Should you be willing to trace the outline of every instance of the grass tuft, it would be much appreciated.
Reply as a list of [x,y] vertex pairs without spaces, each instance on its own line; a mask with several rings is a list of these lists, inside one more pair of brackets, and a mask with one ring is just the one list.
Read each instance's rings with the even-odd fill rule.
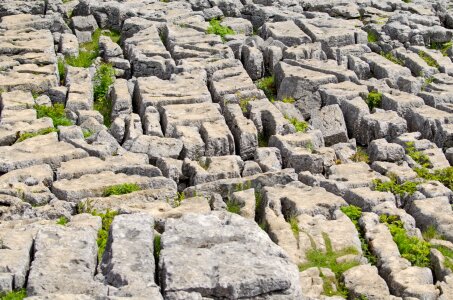
[[408,260],[413,266],[424,267],[430,267],[430,245],[428,242],[421,240],[416,237],[408,236],[405,229],[404,229],[402,221],[391,218],[393,219],[388,219],[383,223],[387,225],[390,231],[402,257]]
[[104,121],[104,125],[109,127],[111,123],[111,119],[112,103],[110,99],[108,99],[107,94],[110,86],[114,83],[115,77],[115,73],[113,68],[110,64],[102,63],[96,71],[94,78],[94,97],[95,101],[94,105],[94,109],[99,111],[103,115]]
[[231,213],[239,214],[241,209],[241,204],[233,200],[229,199],[226,203],[227,207],[227,211]]
[[45,135],[53,132],[57,132],[58,130],[52,127],[47,128],[41,129],[36,132],[30,133],[24,133],[20,135],[16,142],[17,143],[21,142],[27,139],[35,137],[41,135]]
[[66,76],[65,71],[65,61],[62,59],[58,59],[57,66],[59,76],[60,80],[60,84],[63,85],[65,81]]
[[64,217],[66,216],[62,216],[57,220],[56,224],[64,226],[69,222],[68,218]]
[[401,197],[403,197],[406,195],[410,195],[414,194],[417,190],[417,188],[418,182],[406,181],[402,184],[398,184],[395,177],[391,176],[390,181],[386,182],[384,182],[379,179],[377,179],[373,180],[374,189],[377,191],[386,192],[390,192]]
[[429,48],[441,51],[442,55],[444,56],[448,56],[448,51],[453,45],[453,41],[448,42],[442,43],[432,42],[429,46]]
[[440,182],[444,185],[450,189],[453,189],[453,167],[447,167],[447,168],[431,171],[426,168],[415,168],[414,170],[420,178],[422,178],[428,180],[435,180]]
[[407,142],[405,148],[406,152],[416,163],[420,164],[423,168],[427,168],[431,167],[431,163],[428,156],[422,152],[416,150],[414,142]]
[[266,96],[271,102],[275,101],[276,95],[277,95],[277,91],[275,83],[275,78],[274,76],[270,76],[268,77],[264,77],[256,81],[256,86],[264,92]]
[[111,186],[105,189],[102,196],[107,197],[113,195],[121,195],[130,193],[141,190],[140,186],[134,183],[123,183],[125,184],[120,184]]
[[69,126],[73,125],[72,121],[66,117],[64,105],[59,103],[57,103],[51,106],[38,105],[34,105],[34,109],[36,110],[37,114],[37,118],[39,118],[48,117],[52,119],[54,127],[63,126]]
[[376,32],[372,31],[368,31],[367,34],[367,39],[369,43],[375,43],[379,40],[379,36]]
[[[327,234],[323,233],[323,237],[326,245],[326,253],[318,249],[310,249],[306,254],[307,263],[301,264],[299,266],[299,271],[301,272],[312,267],[323,268],[329,268],[335,275],[335,279],[328,279],[329,281],[322,275],[324,283],[324,294],[328,296],[338,296],[347,297],[348,291],[344,285],[345,284],[340,283],[340,278],[343,273],[349,269],[360,264],[356,261],[337,262],[337,259],[342,256],[351,254],[355,255],[359,253],[355,247],[349,247],[336,252],[333,251],[330,239]],[[337,288],[333,289],[334,284]]]
[[228,35],[232,35],[236,34],[236,32],[230,28],[226,26],[222,26],[220,23],[222,22],[218,19],[213,19],[211,20],[210,20],[208,28],[206,32],[206,33],[210,34],[214,34],[220,36],[223,42],[225,41],[225,36]]
[[439,70],[440,66],[435,59],[434,59],[425,52],[421,50],[418,53],[418,54],[430,67],[434,67]]
[[155,235],[154,238],[154,255],[156,263],[157,265],[161,250],[161,235]]
[[102,226],[98,233],[97,243],[98,247],[98,256],[99,262],[102,258],[102,256],[105,250],[108,238],[109,230],[114,218],[119,213],[116,211],[110,211],[108,208],[105,213],[98,213],[94,211],[91,213],[93,216],[97,216],[101,217],[102,221]]
[[399,65],[404,66],[405,62],[403,60],[396,57],[390,52],[385,52],[381,51],[380,54],[380,55],[384,57],[390,61],[394,63]]
[[269,139],[270,138],[266,137],[264,133],[258,133],[258,146],[261,147],[268,147]]
[[363,148],[359,147],[357,147],[356,153],[351,156],[350,159],[354,162],[362,162],[369,163],[369,157],[365,150]]
[[295,128],[297,133],[298,132],[306,132],[308,128],[308,123],[304,121],[300,121],[296,118],[293,118],[285,116],[285,120],[286,118]]
[[370,92],[369,92],[367,97],[366,102],[371,112],[374,108],[379,108],[381,107],[382,97],[382,93],[379,92],[375,90],[374,90]]
[[444,240],[444,237],[440,234],[438,233],[436,229],[433,225],[429,225],[422,233],[423,239],[427,241],[429,241],[433,239]]
[[21,300],[27,297],[27,293],[25,288],[14,291],[13,291],[6,293],[0,293],[0,299],[3,300]]
[[361,242],[361,246],[363,254],[368,260],[368,262],[372,264],[372,265],[376,265],[377,261],[377,257],[373,254],[372,253],[369,247],[368,243],[365,238],[365,233],[363,229],[359,226],[359,220],[362,216],[362,212],[361,208],[353,205],[348,205],[350,206],[345,206],[341,207],[341,211],[349,218],[356,228],[359,234],[359,238]]

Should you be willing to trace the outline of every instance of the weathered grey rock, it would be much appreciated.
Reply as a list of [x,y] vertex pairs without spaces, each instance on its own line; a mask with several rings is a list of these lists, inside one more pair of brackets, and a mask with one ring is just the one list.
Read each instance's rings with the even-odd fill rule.
[[113,120],[117,117],[121,115],[127,115],[132,113],[132,100],[131,96],[129,92],[128,85],[127,81],[123,79],[118,79],[114,83],[110,93],[112,103],[112,107],[111,118]]
[[311,41],[310,37],[303,32],[293,21],[285,21],[283,22],[267,23],[261,28],[262,34],[265,39],[271,37],[276,40],[280,41],[284,44],[289,47],[307,43],[310,43]]
[[312,114],[312,118],[310,122],[314,129],[318,129],[322,132],[324,140],[326,146],[331,146],[331,145],[348,141],[348,136],[345,122],[342,111],[338,105],[330,105],[324,107],[318,112]]
[[154,250],[154,221],[148,214],[132,214],[128,215],[118,215],[113,221],[110,228],[109,237],[100,267],[105,279],[106,283],[119,289],[115,293],[116,296],[129,297],[145,297],[155,299],[162,299],[159,292],[159,288],[154,281],[155,272],[155,263],[153,254]]
[[176,188],[176,184],[172,181],[163,177],[155,177],[151,178],[137,175],[128,175],[120,173],[116,174],[110,171],[106,171],[93,175],[87,174],[75,179],[67,180],[69,179],[64,179],[54,182],[52,188],[52,192],[60,199],[61,199],[73,202],[78,202],[82,199],[88,197],[98,197],[103,195],[106,188],[119,184],[132,183],[137,184],[140,188],[145,189],[165,188],[166,187],[172,188],[172,187]]
[[370,144],[368,148],[369,157],[371,162],[377,161],[381,161],[396,162],[400,161],[404,158],[405,152],[404,148],[397,144],[392,143],[388,143],[385,139],[376,139],[378,140],[373,140]]
[[141,135],[134,140],[133,140],[123,145],[126,150],[136,153],[143,153],[147,154],[151,161],[155,161],[158,157],[165,157],[178,158],[179,155],[183,147],[183,143],[179,140],[172,138],[165,138],[143,135]]
[[364,296],[368,299],[382,300],[391,298],[390,293],[386,283],[383,278],[379,276],[377,268],[375,266],[365,265],[354,267],[348,270],[342,274],[343,279],[352,297],[359,297]]
[[[270,294],[283,299],[297,299],[302,298],[298,278],[298,272],[296,266],[289,262],[287,255],[276,245],[272,243],[268,237],[254,222],[233,214],[225,213],[213,213],[206,215],[187,214],[178,220],[171,219],[167,221],[162,239],[162,248],[158,267],[164,271],[160,273],[164,297],[172,297],[172,294],[183,291],[192,293],[198,297],[209,294],[218,297],[238,298],[243,297],[258,297]],[[186,276],[186,268],[190,268],[193,275],[190,279]],[[243,253],[242,258],[238,262],[237,251]],[[217,269],[218,276],[213,276],[213,268]],[[200,245],[205,245],[209,239],[208,246],[200,249]],[[243,285],[245,279],[250,283]],[[233,255],[236,260],[230,260]],[[269,263],[262,264],[268,259]]]
[[264,172],[272,171],[278,171],[282,169],[282,160],[281,156],[280,151],[278,148],[272,147],[259,147],[261,148],[257,148],[254,155],[254,159],[259,165]]
[[[27,287],[27,294],[31,296],[36,295],[44,295],[56,293],[100,295],[107,295],[107,287],[94,280],[97,260],[97,243],[96,245],[97,228],[87,227],[82,228],[54,225],[41,229],[37,234],[34,246],[34,259],[31,266]],[[91,216],[89,218],[100,218]]]

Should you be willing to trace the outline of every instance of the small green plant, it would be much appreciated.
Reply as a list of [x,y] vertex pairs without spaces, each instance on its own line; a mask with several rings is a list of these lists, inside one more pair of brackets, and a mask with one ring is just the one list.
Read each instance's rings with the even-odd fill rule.
[[154,238],[154,244],[153,242],[154,250],[154,255],[156,263],[156,265],[158,261],[160,256],[161,248],[161,235],[155,235]]
[[286,118],[295,128],[297,133],[298,132],[306,132],[308,128],[308,123],[304,121],[300,121],[296,118],[292,118],[287,116],[285,116],[285,120]]
[[434,82],[434,77],[428,77],[426,78],[425,78],[421,88],[422,91],[425,91],[428,86],[432,83]]
[[65,59],[66,64],[75,67],[81,67],[86,68],[91,66],[93,62],[99,55],[99,39],[101,35],[101,29],[98,29],[92,33],[92,42],[82,43],[79,48],[79,56],[70,56]]
[[111,39],[114,43],[118,43],[119,42],[121,37],[121,33],[118,31],[110,29],[111,30],[105,30],[101,32],[101,35],[110,37]]
[[84,129],[82,130],[83,134],[83,135],[85,139],[90,137],[91,135],[92,137],[93,132],[90,130]]
[[264,133],[258,133],[258,146],[261,147],[268,147],[268,144],[269,140]]
[[64,226],[69,222],[68,218],[64,217],[66,216],[62,216],[57,220],[56,224]]
[[227,203],[226,201],[227,211],[232,213],[239,214],[241,209],[241,204],[236,201],[229,199],[228,199]]
[[362,148],[357,146],[356,153],[351,156],[350,159],[354,162],[362,162],[369,163],[369,157],[365,150]]
[[426,168],[422,167],[423,168],[415,168],[414,170],[420,178],[422,178],[428,180],[435,180],[440,182],[444,185],[450,189],[453,189],[453,167],[449,167],[445,168],[431,171]]
[[256,86],[264,92],[266,96],[271,102],[276,100],[275,99],[277,94],[277,91],[275,83],[275,76],[271,76],[267,77],[264,77],[256,81]]
[[309,141],[305,144],[305,148],[310,152],[313,152],[314,150],[314,146],[312,142],[313,141]]
[[242,98],[239,100],[239,104],[241,109],[243,113],[246,113],[248,111],[247,107],[251,99],[249,98]]
[[109,127],[111,123],[112,102],[107,96],[108,91],[110,86],[114,83],[115,77],[115,73],[113,68],[110,64],[102,63],[96,71],[94,78],[94,97],[95,101],[94,105],[94,109],[99,111],[103,116],[104,120],[104,124]]
[[15,291],[13,291],[6,293],[0,293],[0,299],[3,300],[21,300],[27,297],[27,293],[25,287],[24,289],[20,289]]
[[432,245],[432,248],[437,249],[444,257],[444,266],[452,271],[453,271],[453,250],[444,246],[440,245]]
[[57,66],[59,76],[60,80],[60,84],[63,85],[65,81],[66,76],[65,71],[65,61],[62,59],[58,59]]
[[431,167],[431,163],[428,156],[422,152],[416,150],[414,142],[407,142],[405,148],[406,152],[413,160],[424,168],[428,168]]
[[399,65],[404,66],[405,62],[403,60],[396,57],[390,52],[385,52],[381,51],[380,54],[380,55],[384,57],[390,61],[394,63]]
[[364,230],[360,227],[359,223],[359,219],[360,219],[362,215],[362,211],[359,207],[352,205],[348,205],[350,206],[345,206],[341,207],[341,211],[349,218],[356,228],[359,234],[359,238],[361,242],[361,246],[363,254],[368,260],[368,262],[374,265],[377,263],[377,257],[373,254],[372,254],[370,249],[368,243],[365,238],[365,234]]
[[413,1],[411,0],[401,0],[406,3],[410,3]]
[[66,117],[64,105],[59,103],[57,103],[51,106],[38,105],[34,105],[34,109],[36,110],[37,114],[37,118],[39,118],[48,117],[52,119],[54,127],[61,126],[69,126],[73,125],[72,121]]
[[385,182],[381,181],[383,180],[377,179],[373,180],[374,189],[377,191],[386,192],[390,192],[401,197],[414,194],[417,190],[418,182],[406,181],[402,184],[398,184],[396,179],[394,176],[390,176],[391,181]]
[[299,239],[299,233],[300,231],[297,216],[293,215],[289,217],[287,221],[289,224],[293,233],[293,234],[298,241]]
[[[325,279],[323,277],[324,285],[323,284],[325,296],[338,296],[347,297],[348,291],[344,285],[345,284],[340,283],[341,274],[353,267],[359,265],[359,262],[355,261],[337,262],[337,259],[342,256],[353,254],[358,254],[357,248],[349,247],[336,252],[333,251],[332,245],[330,239],[327,234],[323,233],[323,237],[326,245],[326,253],[316,248],[307,251],[306,255],[307,263],[301,264],[299,266],[299,271],[301,272],[309,268],[315,267],[320,268],[329,268],[335,275],[335,280],[326,283]],[[336,289],[332,288],[334,284],[338,288]],[[320,276],[324,277],[324,275]]]
[[287,103],[291,104],[295,103],[295,99],[292,97],[286,97],[281,100],[283,103]]
[[91,199],[86,199],[88,200],[78,202],[76,208],[77,214],[86,213],[91,213],[94,211],[93,208],[93,200]]
[[433,239],[443,240],[445,238],[440,234],[438,233],[436,229],[433,225],[429,225],[422,233],[423,239],[427,241],[429,241]]
[[236,34],[235,31],[230,28],[226,26],[222,26],[221,23],[222,22],[218,19],[214,19],[210,20],[208,28],[206,32],[206,33],[210,34],[214,34],[220,36],[223,42],[224,40],[225,42],[225,36],[228,35],[232,35]]
[[53,128],[54,127],[51,127],[47,128],[41,129],[36,132],[30,133],[24,133],[20,135],[16,142],[17,143],[21,142],[27,139],[35,137],[41,135],[45,135],[53,132],[57,132],[57,129]]
[[389,229],[402,257],[408,260],[413,266],[424,267],[430,267],[430,245],[428,242],[421,240],[416,237],[411,236],[407,235],[406,230],[404,229],[402,221],[393,219],[387,219],[385,223]]
[[379,108],[381,107],[382,99],[382,93],[379,92],[375,90],[374,90],[370,92],[369,92],[367,97],[366,102],[371,112],[374,108]]
[[453,43],[451,40],[450,42],[440,43],[436,42],[432,42],[429,46],[430,49],[440,50],[443,56],[448,56],[448,50],[453,47]]
[[367,32],[367,39],[369,43],[375,43],[379,40],[379,36],[375,31],[371,31],[371,30]]
[[123,183],[125,184],[120,184],[111,186],[106,188],[103,193],[103,197],[107,197],[113,195],[121,195],[130,193],[141,190],[140,186],[134,183]]
[[185,194],[184,192],[177,192],[177,194],[174,200],[174,205],[175,207],[179,207],[184,200],[186,199]]
[[247,190],[251,188],[252,188],[252,182],[249,180],[248,179],[245,183],[241,182],[238,183],[234,185],[235,187],[235,192],[237,192]]
[[101,217],[102,222],[102,226],[98,233],[97,243],[98,247],[98,259],[101,260],[106,247],[107,242],[108,238],[109,230],[114,218],[119,213],[116,211],[110,211],[108,208],[105,213],[98,213],[95,211],[92,212],[92,215]]
[[431,67],[435,67],[437,70],[438,68],[439,70],[440,66],[435,59],[434,59],[430,56],[424,51],[420,50],[418,53],[418,54],[422,60],[423,59],[427,64],[427,65]]

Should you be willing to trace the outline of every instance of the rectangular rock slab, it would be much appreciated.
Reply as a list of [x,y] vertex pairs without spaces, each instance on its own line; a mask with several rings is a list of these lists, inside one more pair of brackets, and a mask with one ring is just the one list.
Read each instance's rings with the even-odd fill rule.
[[37,234],[34,247],[35,251],[28,280],[27,289],[28,296],[41,295],[46,295],[56,293],[79,294],[85,294],[94,296],[107,295],[107,287],[101,283],[94,280],[97,262],[98,248],[96,240],[97,238],[97,232],[92,227],[78,228],[73,228],[65,226],[54,225],[41,229]]
[[100,267],[107,283],[120,289],[114,294],[118,296],[147,297],[153,299],[163,299],[159,292],[159,288],[154,281],[155,272],[154,249],[154,220],[150,215],[144,214],[125,214],[115,217],[111,225],[107,244]]

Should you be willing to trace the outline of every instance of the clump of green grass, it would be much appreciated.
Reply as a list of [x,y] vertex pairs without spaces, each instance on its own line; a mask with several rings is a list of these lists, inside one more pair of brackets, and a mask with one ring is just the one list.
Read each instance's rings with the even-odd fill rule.
[[101,32],[101,35],[110,37],[111,40],[115,43],[119,43],[121,37],[121,33],[118,31],[110,29],[111,30],[105,30]]
[[296,118],[292,118],[287,116],[285,116],[285,120],[286,118],[295,128],[297,133],[298,132],[306,132],[308,128],[308,123],[304,121],[300,121]]
[[421,88],[422,91],[425,91],[428,86],[432,83],[434,82],[434,77],[430,76],[432,77],[429,77],[425,78]]
[[91,66],[93,62],[99,55],[99,39],[101,35],[101,29],[98,29],[92,33],[92,41],[90,42],[82,43],[79,48],[79,56],[71,56],[66,58],[65,61],[68,65],[75,67],[81,67],[86,68]]
[[[349,269],[360,264],[356,261],[337,262],[338,258],[343,256],[352,254],[355,255],[359,253],[355,247],[349,247],[336,252],[333,249],[330,239],[327,234],[323,233],[323,237],[326,245],[326,253],[318,249],[311,249],[306,254],[307,263],[301,264],[299,266],[299,271],[301,272],[312,267],[323,268],[329,268],[335,275],[335,280],[326,282],[324,275],[321,276],[324,282],[324,294],[328,296],[338,296],[347,297],[348,291],[344,285],[340,282],[340,278],[343,273]],[[336,289],[332,288],[334,284],[337,288]]]
[[103,196],[106,197],[113,195],[121,195],[130,193],[141,190],[140,186],[134,183],[123,183],[125,184],[120,184],[111,186],[106,188],[103,193]]
[[381,107],[382,99],[382,93],[379,92],[375,90],[374,90],[370,92],[369,92],[367,97],[366,102],[371,112],[374,108],[379,108]]
[[239,202],[229,199],[226,203],[227,209],[227,211],[232,213],[239,214],[240,214],[241,206]]
[[239,100],[239,104],[241,109],[243,113],[246,113],[248,111],[247,107],[249,102],[250,102],[251,99],[249,98],[242,98]]
[[424,267],[430,267],[430,244],[427,242],[411,236],[407,235],[406,230],[404,229],[402,221],[394,219],[390,220],[388,219],[384,222],[389,229],[402,257],[408,260],[413,266]]
[[60,80],[60,84],[63,85],[65,81],[66,76],[65,71],[65,61],[62,59],[58,59],[57,66],[59,76]]
[[422,178],[428,180],[435,180],[440,182],[444,185],[450,189],[453,189],[453,167],[449,167],[442,169],[431,171],[426,168],[422,167],[423,168],[415,168],[414,170],[420,178]]
[[38,105],[34,105],[34,109],[36,110],[38,119],[39,118],[48,117],[52,119],[54,127],[63,126],[68,126],[73,125],[72,121],[66,117],[64,105],[62,104],[57,103],[51,106]]
[[177,192],[177,194],[174,200],[174,205],[175,207],[179,207],[184,200],[186,199],[185,194],[184,192]]
[[103,116],[104,120],[104,124],[109,127],[111,123],[112,102],[107,96],[108,91],[110,86],[114,83],[115,77],[115,73],[113,67],[109,64],[104,63],[99,66],[94,76],[94,97],[95,101],[94,105],[94,109],[99,111]]
[[220,36],[223,42],[224,40],[225,42],[225,36],[228,35],[232,35],[236,34],[236,32],[230,28],[226,26],[221,25],[221,21],[218,19],[213,19],[211,20],[210,20],[208,28],[206,32],[206,33],[210,34],[214,34]]
[[292,97],[286,97],[280,101],[284,102],[282,103],[287,103],[291,104],[295,103],[295,99]]
[[97,242],[98,248],[98,259],[101,260],[106,247],[107,242],[108,238],[109,230],[114,218],[119,213],[116,211],[112,211],[108,210],[104,213],[98,213],[94,210],[91,214],[94,216],[98,216],[101,217],[102,221],[102,226],[100,230],[98,232]]
[[453,47],[453,43],[451,40],[450,42],[440,43],[436,42],[432,42],[429,46],[430,49],[440,50],[443,56],[448,56],[448,50]]
[[85,129],[82,130],[83,134],[83,135],[85,139],[90,137],[93,133],[92,131]]
[[367,153],[363,148],[357,146],[356,153],[351,156],[350,159],[354,162],[362,162],[369,163],[369,157]]
[[240,182],[236,184],[235,185],[235,192],[237,192],[247,190],[251,188],[252,188],[252,182],[249,180],[248,179],[245,183],[241,182]]
[[297,217],[293,215],[289,217],[287,221],[289,224],[293,233],[294,237],[298,240],[299,240],[299,235],[300,231]]
[[367,32],[367,39],[369,43],[375,43],[379,40],[379,36],[375,31],[371,31],[371,30]]
[[57,220],[56,224],[64,226],[69,222],[68,218],[64,217],[66,216],[62,216]]
[[406,145],[405,149],[407,154],[417,163],[421,165],[422,167],[427,168],[431,167],[431,163],[428,156],[422,152],[416,150],[414,142],[407,142]]
[[373,180],[374,189],[377,191],[386,192],[390,192],[401,197],[414,194],[417,190],[418,183],[417,182],[407,181],[401,184],[399,184],[394,176],[389,177],[391,180],[387,182],[383,182],[382,180],[378,179]]
[[433,239],[443,240],[444,238],[442,235],[437,232],[436,228],[432,225],[429,225],[422,233],[423,239],[427,241],[429,241]]
[[20,135],[16,142],[17,143],[21,142],[27,139],[35,137],[41,135],[45,135],[53,132],[57,132],[58,130],[52,127],[47,128],[41,129],[36,132],[30,133],[24,133]]
[[153,242],[154,250],[154,255],[156,263],[158,262],[161,250],[161,235],[155,235],[154,238],[154,244]]
[[6,293],[0,293],[0,299],[3,300],[21,300],[27,297],[27,293],[25,287],[24,289],[20,289],[15,291],[13,291]]
[[341,211],[349,218],[356,228],[359,234],[359,238],[361,242],[361,246],[363,254],[368,260],[368,262],[374,265],[377,263],[377,257],[373,254],[372,254],[370,249],[368,243],[365,238],[365,234],[364,230],[360,227],[359,222],[360,217],[361,219],[362,213],[362,209],[359,207],[352,205],[348,205],[350,206],[345,206],[341,207]]
[[258,133],[258,146],[261,147],[268,147],[269,139],[264,133]]
[[381,51],[380,54],[380,55],[384,57],[390,61],[394,63],[399,65],[404,66],[405,62],[401,59],[400,59],[395,56],[390,52],[385,52]]
[[418,53],[418,55],[429,65],[427,66],[435,67],[437,69],[441,68],[440,67],[436,60],[435,60],[425,52],[421,50]]
[[267,77],[264,77],[256,81],[256,86],[264,92],[266,96],[271,102],[276,100],[275,99],[277,94],[277,91],[275,83],[275,76],[271,76]]
[[444,257],[444,267],[445,267],[453,271],[453,250],[444,246],[440,245],[432,245],[432,248],[437,249]]

